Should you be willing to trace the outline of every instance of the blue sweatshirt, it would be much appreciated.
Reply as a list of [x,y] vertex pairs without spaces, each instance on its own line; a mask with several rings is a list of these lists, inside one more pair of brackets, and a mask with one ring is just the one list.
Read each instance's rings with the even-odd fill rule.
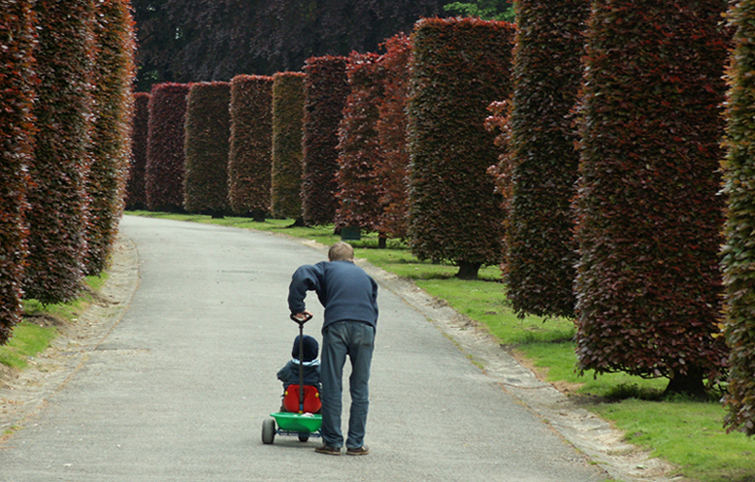
[[331,323],[345,320],[364,322],[376,328],[378,314],[377,297],[378,287],[376,282],[359,267],[348,261],[337,261],[327,262],[323,261],[314,265],[303,265],[294,272],[289,288],[288,304],[291,314],[302,313],[305,309],[304,299],[307,291],[315,291],[321,304],[325,309],[322,331]]

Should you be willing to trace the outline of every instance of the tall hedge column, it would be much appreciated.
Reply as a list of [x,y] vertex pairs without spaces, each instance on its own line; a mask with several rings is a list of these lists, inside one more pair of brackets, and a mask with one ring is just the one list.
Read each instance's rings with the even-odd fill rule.
[[502,215],[499,199],[495,196],[493,179],[485,172],[496,156],[494,135],[484,128],[487,106],[493,101],[507,98],[510,92],[510,66],[514,29],[513,24],[475,19],[436,19],[418,20],[413,36],[413,56],[410,99],[408,104],[410,168],[410,216],[409,233],[412,250],[419,258],[446,259],[459,264],[458,278],[476,278],[479,267],[483,264],[497,263],[501,259]]
[[730,430],[737,429],[751,436],[755,434],[755,315],[755,246],[752,241],[755,228],[755,126],[755,79],[751,74],[755,69],[755,0],[741,0],[732,6],[729,18],[736,30],[735,47],[727,77],[729,82],[726,146],[728,152],[723,166],[725,175],[725,191],[728,197],[727,221],[725,226],[726,242],[723,251],[724,280],[726,287],[725,309],[726,339],[730,350],[729,363],[728,392],[724,398],[727,410],[726,424]]
[[34,28],[32,21],[32,2],[24,0],[0,0],[0,10],[5,13],[0,19],[0,38],[13,40],[3,44],[4,48],[0,52],[0,68],[4,74],[0,76],[0,104],[5,109],[0,118],[0,346],[10,337],[12,327],[20,320],[24,261],[27,254],[27,243],[28,229],[25,218],[25,213],[28,207],[26,200],[26,188],[29,180],[25,169],[31,161],[35,126],[32,112],[35,93],[33,84],[34,76],[33,68]]
[[718,250],[722,240],[723,207],[718,170],[722,154],[719,144],[723,131],[720,108],[726,88],[722,79],[728,40],[719,24],[726,0],[710,0],[695,2],[594,1],[588,33],[584,97],[577,228],[580,256],[576,281],[579,367],[600,372],[623,371],[637,375],[670,377],[669,391],[703,393],[702,377],[716,377],[725,360],[725,350],[717,321],[720,315],[721,275],[718,265]]
[[30,228],[28,261],[24,288],[27,297],[46,303],[54,303],[72,299],[78,293],[83,273],[83,262],[86,251],[85,229],[88,221],[86,213],[88,202],[85,186],[91,159],[88,150],[90,138],[91,90],[94,44],[93,26],[94,5],[92,0],[73,0],[62,2],[55,0],[37,0],[35,7],[38,23],[39,42],[35,54],[39,79],[38,98],[34,111],[39,129],[35,141],[34,159],[29,170],[31,180],[28,191],[28,198],[31,208],[27,217]]
[[304,99],[304,82],[305,74],[301,72],[284,72],[273,75],[272,96],[272,166],[271,189],[271,208],[274,216],[295,218],[297,224],[303,224],[301,202],[301,186],[303,154],[302,139]]
[[304,157],[302,187],[302,199],[303,219],[307,225],[319,225],[333,223],[337,205],[335,194],[337,190],[335,175],[338,167],[337,160],[338,129],[347,95],[349,91],[346,73],[347,57],[326,56],[307,59],[304,69],[306,74],[305,83],[305,98],[303,148]]
[[146,209],[145,176],[147,149],[150,93],[139,92],[134,94],[134,108],[132,117],[131,130],[132,134],[131,155],[126,200],[126,205],[127,209]]

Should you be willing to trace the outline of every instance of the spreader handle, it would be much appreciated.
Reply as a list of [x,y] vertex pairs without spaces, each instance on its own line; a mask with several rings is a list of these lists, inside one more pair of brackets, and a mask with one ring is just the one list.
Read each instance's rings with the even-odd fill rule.
[[290,315],[291,320],[301,325],[302,325],[307,322],[313,318],[312,314],[307,313],[305,318],[303,320],[296,317],[294,313]]

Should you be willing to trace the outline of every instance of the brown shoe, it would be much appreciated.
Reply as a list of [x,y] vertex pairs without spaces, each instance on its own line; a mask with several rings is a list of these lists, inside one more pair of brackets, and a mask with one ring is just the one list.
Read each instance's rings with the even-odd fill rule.
[[341,451],[340,447],[334,447],[323,444],[322,446],[315,448],[315,452],[322,454],[333,455],[341,455]]
[[346,452],[347,455],[365,455],[369,454],[369,449],[365,444],[364,446],[356,448],[348,448]]

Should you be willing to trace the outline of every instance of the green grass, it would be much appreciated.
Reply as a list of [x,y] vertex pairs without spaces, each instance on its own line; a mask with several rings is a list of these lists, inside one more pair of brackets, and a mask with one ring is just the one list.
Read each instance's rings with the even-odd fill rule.
[[[389,240],[387,249],[377,249],[377,235],[371,234],[354,243],[356,256],[367,260],[374,265],[411,280],[431,295],[446,301],[457,311],[487,326],[503,345],[528,359],[549,381],[568,386],[570,392],[580,397],[586,407],[613,422],[626,433],[629,441],[645,447],[679,467],[679,474],[694,480],[755,480],[755,441],[739,433],[726,434],[722,426],[724,411],[719,403],[703,402],[680,399],[662,400],[662,394],[668,379],[646,379],[621,373],[595,375],[591,370],[581,375],[577,373],[574,346],[575,327],[572,320],[560,318],[516,317],[505,296],[505,286],[500,283],[500,270],[494,266],[481,268],[479,281],[466,281],[455,278],[457,267],[445,264],[434,264],[416,259],[401,241]],[[274,232],[315,240],[328,246],[340,238],[334,235],[332,226],[312,228],[288,228],[292,220],[268,220],[261,224],[245,218],[227,218],[213,221],[209,216],[175,215],[135,212],[141,215],[216,224]]]
[[[23,309],[25,320],[13,327],[12,335],[5,345],[0,346],[0,364],[19,369],[25,368],[28,364],[28,359],[45,350],[53,339],[58,335],[58,330],[54,325],[50,325],[50,320],[54,320],[54,323],[67,323],[74,322],[76,318],[92,301],[92,296],[85,291],[80,297],[67,303],[58,303],[45,305],[34,299],[23,300]],[[108,277],[107,272],[97,276],[90,276],[85,278],[84,282],[88,289],[95,292],[100,290]],[[36,318],[44,321],[39,324],[35,323]]]

